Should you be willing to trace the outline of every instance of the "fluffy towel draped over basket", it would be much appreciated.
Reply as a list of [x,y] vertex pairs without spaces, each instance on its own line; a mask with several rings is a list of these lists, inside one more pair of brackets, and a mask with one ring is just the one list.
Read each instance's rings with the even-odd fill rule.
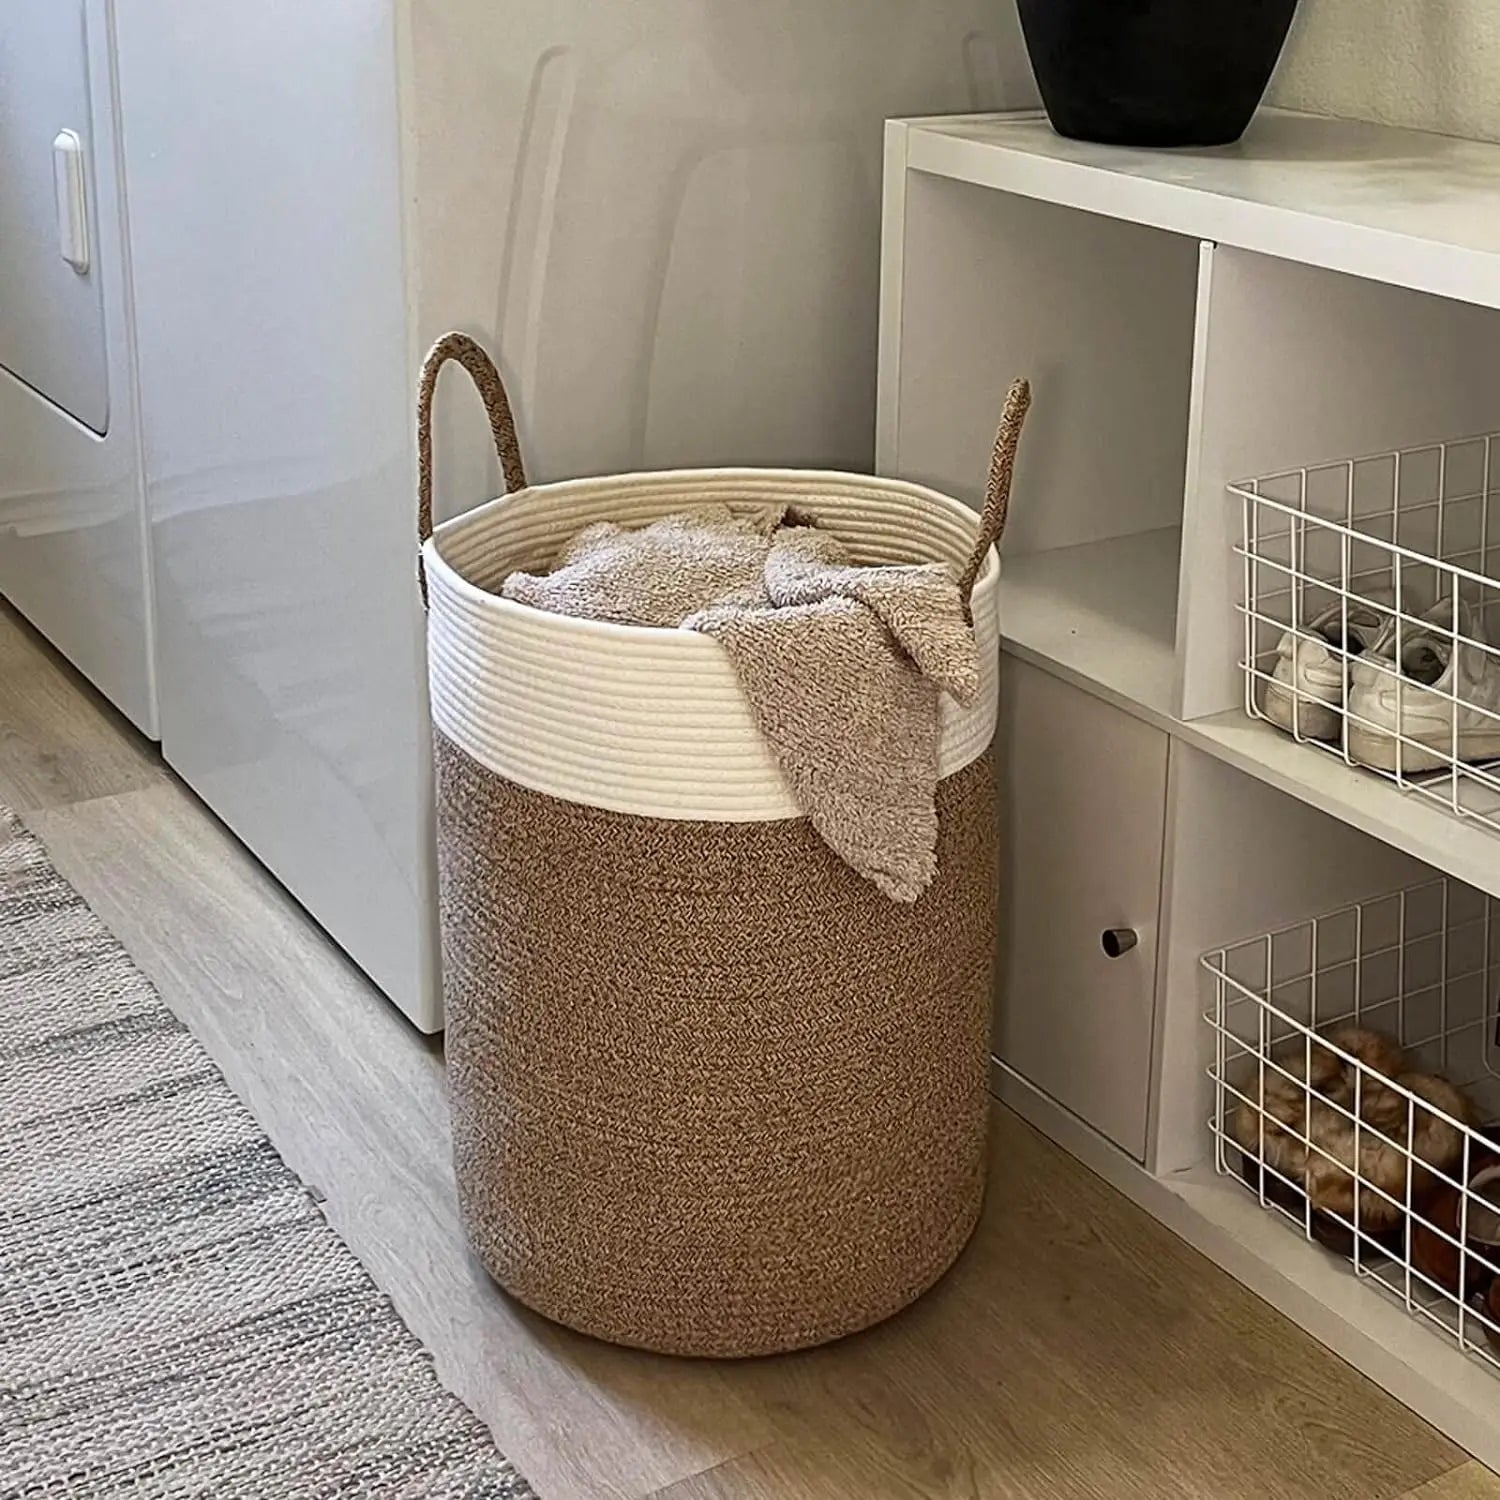
[[938,831],[935,794],[939,773],[940,691],[967,706],[979,687],[975,640],[954,570],[942,563],[858,567],[836,535],[807,524],[785,506],[733,509],[720,504],[673,515],[632,531],[608,522],[587,527],[571,541],[549,574],[512,573],[503,583],[503,597],[550,612],[626,624],[694,629],[718,639],[730,657],[761,733],[815,830],[848,865],[897,901],[915,901],[935,874]]

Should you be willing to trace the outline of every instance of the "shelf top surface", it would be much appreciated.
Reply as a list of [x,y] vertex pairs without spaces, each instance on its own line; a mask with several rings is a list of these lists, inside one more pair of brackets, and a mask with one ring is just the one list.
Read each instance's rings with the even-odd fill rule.
[[1124,708],[1140,707],[1157,716],[1170,717],[1175,700],[1175,640],[1181,531],[1175,527],[1036,553],[1005,556],[1001,580],[1001,629],[1011,652],[1096,692]]
[[1056,136],[1040,112],[907,120],[907,167],[1172,231],[1492,306],[1500,306],[1500,145],[1318,116],[1263,109],[1241,142],[1231,147],[1169,151],[1107,147]]

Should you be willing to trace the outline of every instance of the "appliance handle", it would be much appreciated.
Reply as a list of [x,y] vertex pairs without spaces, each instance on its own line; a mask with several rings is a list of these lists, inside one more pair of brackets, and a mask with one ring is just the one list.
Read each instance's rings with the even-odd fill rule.
[[78,275],[87,275],[91,262],[85,167],[86,163],[83,142],[76,131],[65,129],[58,133],[52,143],[54,184],[60,256]]

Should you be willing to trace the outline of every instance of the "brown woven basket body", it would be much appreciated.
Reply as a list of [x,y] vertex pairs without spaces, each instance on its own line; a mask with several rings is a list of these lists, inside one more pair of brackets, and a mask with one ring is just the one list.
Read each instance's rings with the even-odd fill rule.
[[461,1206],[469,1237],[503,1287],[541,1314],[608,1340],[684,1355],[746,1356],[810,1345],[868,1326],[910,1303],[948,1268],[974,1228],[984,1182],[988,1042],[998,867],[994,778],[989,754],[941,784],[939,876],[915,905],[896,904],[840,863],[803,819],[745,824],[649,820],[582,807],[503,783],[439,735],[440,878],[448,1056]]
[[[869,1325],[907,1305],[949,1267],[975,1225],[984,1184],[989,1029],[998,878],[993,736],[998,688],[998,540],[1027,391],[1014,386],[996,447],[983,514],[921,486],[857,475],[717,469],[527,486],[503,385],[488,357],[463,335],[447,335],[428,356],[419,393],[420,523],[435,757],[447,1049],[460,1205],[471,1242],[498,1282],[539,1313],[611,1341],[681,1354],[742,1357],[810,1345]],[[515,568],[546,568],[581,526],[603,519],[634,525],[706,500],[791,503],[840,537],[858,562],[935,561],[953,566],[980,651],[982,687],[969,704],[940,703],[937,878],[914,904],[895,901],[841,863],[802,816],[752,719],[726,653],[706,635],[550,616],[500,597],[500,582]],[[431,530],[431,407],[438,369],[449,358],[469,369],[484,400],[510,494]]]

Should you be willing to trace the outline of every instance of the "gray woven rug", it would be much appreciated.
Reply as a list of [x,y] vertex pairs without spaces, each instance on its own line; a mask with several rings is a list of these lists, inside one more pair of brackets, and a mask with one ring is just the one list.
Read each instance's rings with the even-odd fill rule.
[[53,870],[41,845],[0,807],[0,1497],[78,1497],[463,1497],[467,1500],[535,1500],[532,1490],[493,1446],[483,1425],[438,1383],[430,1361],[195,1041],[75,891]]

